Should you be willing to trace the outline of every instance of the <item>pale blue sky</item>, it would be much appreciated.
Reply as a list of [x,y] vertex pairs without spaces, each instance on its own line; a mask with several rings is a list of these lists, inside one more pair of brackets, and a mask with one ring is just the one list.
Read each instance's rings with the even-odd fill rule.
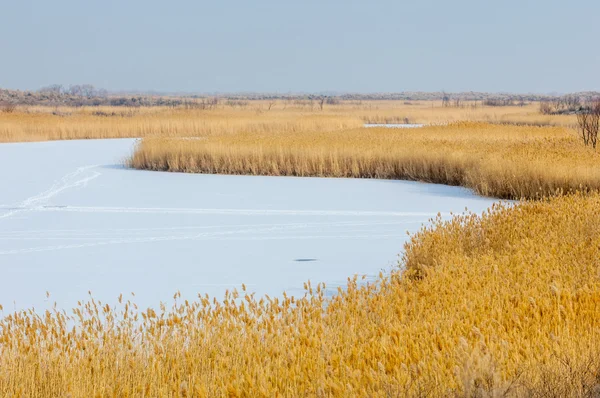
[[597,47],[600,36],[600,1],[596,0],[415,0],[411,1],[297,0],[214,0],[209,2],[194,0],[0,0],[0,88],[35,89],[52,83],[73,84],[88,83],[111,90],[146,90],[204,92],[256,91],[261,92],[311,92],[328,91],[349,92],[456,91],[567,92],[600,89],[600,52]]

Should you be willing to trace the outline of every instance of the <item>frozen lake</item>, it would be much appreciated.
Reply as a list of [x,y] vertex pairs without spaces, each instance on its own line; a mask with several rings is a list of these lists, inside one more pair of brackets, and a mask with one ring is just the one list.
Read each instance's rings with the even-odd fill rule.
[[132,151],[135,140],[89,140],[14,144],[0,144],[0,302],[6,310],[29,308],[44,309],[56,301],[59,307],[70,308],[92,292],[95,298],[113,304],[121,293],[136,292],[135,301],[142,307],[155,306],[161,301],[171,303],[173,294],[179,290],[185,298],[195,298],[198,293],[221,297],[226,289],[239,288],[243,282],[259,295],[303,294],[303,282],[326,282],[330,289],[345,284],[346,278],[355,274],[372,277],[396,264],[408,231],[415,231],[436,213],[461,212],[466,208],[480,213],[494,201],[477,197],[465,189],[423,183],[377,180],[201,175],[127,170],[120,165]]

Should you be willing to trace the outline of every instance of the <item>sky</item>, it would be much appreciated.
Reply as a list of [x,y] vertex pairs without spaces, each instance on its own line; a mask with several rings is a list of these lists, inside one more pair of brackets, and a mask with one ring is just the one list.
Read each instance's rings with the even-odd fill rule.
[[0,15],[0,88],[32,90],[51,84],[90,84],[113,91],[128,90],[201,93],[262,92],[335,92],[468,91],[542,93],[562,93],[600,89],[600,54],[597,43],[600,33],[600,1],[596,0],[410,0],[253,0],[85,0],[1,0]]

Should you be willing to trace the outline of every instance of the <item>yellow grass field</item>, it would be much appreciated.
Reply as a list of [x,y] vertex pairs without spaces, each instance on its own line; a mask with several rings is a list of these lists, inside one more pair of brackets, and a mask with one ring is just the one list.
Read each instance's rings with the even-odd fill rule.
[[369,101],[353,109],[349,103],[342,107],[353,113],[359,114],[362,120],[368,123],[390,123],[441,124],[463,121],[475,121],[504,124],[554,125],[563,126],[574,126],[577,118],[573,115],[540,115],[539,110],[539,103],[533,103],[523,106],[487,107],[478,102],[463,102],[460,107],[442,107],[441,102],[431,101],[400,102],[396,101]]
[[[176,294],[173,308],[139,309],[126,298],[115,307],[91,299],[73,311],[15,312],[0,309],[0,396],[23,397],[227,397],[259,396],[376,397],[595,397],[600,393],[600,192],[600,154],[579,142],[572,116],[541,116],[536,105],[491,108],[466,104],[461,108],[445,108],[434,102],[349,101],[319,109],[313,102],[253,101],[243,105],[222,105],[210,110],[161,108],[31,108],[0,115],[0,142],[87,138],[144,137],[129,162],[140,169],[213,173],[410,179],[465,186],[490,197],[535,199],[516,204],[498,205],[482,215],[459,215],[448,221],[437,220],[410,238],[398,268],[369,285],[353,279],[334,297],[326,300],[322,286],[308,286],[304,297],[278,299],[231,292],[223,300],[207,297],[185,302]],[[406,122],[431,124],[421,129],[362,128],[364,122]]]
[[44,141],[49,140],[107,138],[139,138],[157,136],[203,136],[216,134],[277,132],[282,133],[302,131],[330,131],[346,128],[360,127],[364,123],[403,123],[442,124],[460,121],[480,121],[492,123],[510,123],[544,125],[573,126],[576,121],[573,115],[560,115],[548,116],[539,114],[539,106],[536,102],[525,106],[487,107],[475,102],[466,103],[460,108],[442,107],[440,101],[403,102],[399,101],[344,101],[334,105],[325,104],[322,111],[315,101],[225,101],[213,108],[205,110],[187,107],[71,107],[19,107],[12,113],[0,112],[0,142]]
[[580,142],[576,132],[565,127],[543,127],[500,125],[485,123],[459,122],[446,125],[412,129],[362,128],[329,132],[314,131],[285,134],[235,134],[206,137],[196,140],[185,140],[169,138],[146,139],[138,147],[128,164],[135,168],[154,170],[208,173],[372,178],[417,180],[469,187],[482,195],[513,199],[532,198],[581,190],[595,190],[600,188],[600,155]]
[[270,113],[241,110],[214,110],[206,111],[190,109],[152,108],[105,108],[79,109],[69,108],[51,111],[47,109],[35,109],[28,113],[18,112],[7,114],[0,113],[0,142],[17,142],[74,139],[127,138],[161,136],[191,137],[229,134],[244,131],[250,133],[284,133],[302,131],[324,130],[328,131],[362,126],[362,122],[356,118],[327,114],[275,111]]
[[568,397],[597,396],[600,380],[600,211],[599,194],[558,197],[509,207],[497,206],[481,217],[465,215],[446,222],[438,221],[414,236],[406,246],[402,267],[369,286],[352,282],[326,305],[321,287],[310,287],[305,298],[259,298],[233,292],[220,302],[201,297],[195,302],[177,300],[172,309],[138,311],[130,302],[116,308],[92,301],[76,309],[73,316],[58,310],[39,315],[29,311],[5,316],[0,325],[0,395],[36,397],[175,396],[213,397],[228,396],[444,396],[489,397],[511,396]]

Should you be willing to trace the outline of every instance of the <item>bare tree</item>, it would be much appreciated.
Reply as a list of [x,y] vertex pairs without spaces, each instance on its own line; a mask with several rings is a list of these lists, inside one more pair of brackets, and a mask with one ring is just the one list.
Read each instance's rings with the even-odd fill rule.
[[42,93],[51,94],[55,94],[59,95],[64,92],[63,91],[64,89],[62,85],[58,84],[54,84],[52,85],[46,86],[39,89],[38,92]]
[[588,106],[584,108],[577,114],[578,130],[581,138],[583,139],[584,145],[588,146],[588,145],[595,149],[597,144],[598,133],[600,129],[600,100],[595,100]]
[[83,84],[85,85],[72,85],[68,87],[67,93],[73,96],[85,97],[90,98],[94,97],[96,95],[96,91],[93,85],[87,84]]
[[95,92],[95,96],[99,97],[104,98],[108,97],[108,91],[105,89],[96,89]]
[[67,94],[74,96],[81,96],[81,86],[79,85],[70,85],[68,89],[66,90]]
[[82,96],[90,98],[94,96],[95,96],[95,91],[96,91],[93,85],[87,84],[80,86],[81,94]]
[[[511,98],[504,99],[500,98],[487,98],[489,99],[485,99],[482,103],[483,105],[492,107],[513,106],[515,101]],[[522,105],[519,106],[524,106],[524,101]],[[523,101],[522,99],[520,100]]]
[[200,102],[198,103],[197,108],[205,110],[216,109],[219,103],[219,98],[217,97],[213,97],[211,98],[202,98]]
[[556,114],[571,114],[580,113],[585,110],[581,103],[581,98],[576,95],[567,95],[548,100],[545,100],[540,103],[540,113],[549,115]]
[[581,105],[581,101],[579,97],[575,95],[567,95],[562,98],[562,107],[568,110],[573,110],[579,108]]
[[13,113],[16,109],[16,104],[7,101],[4,101],[0,102],[0,108],[3,113]]
[[448,95],[444,92],[442,92],[442,106],[445,107],[449,107],[450,105],[450,99],[449,95]]
[[322,96],[321,98],[320,96],[319,102],[319,106],[321,111],[323,111],[324,105],[326,98],[327,97]]

